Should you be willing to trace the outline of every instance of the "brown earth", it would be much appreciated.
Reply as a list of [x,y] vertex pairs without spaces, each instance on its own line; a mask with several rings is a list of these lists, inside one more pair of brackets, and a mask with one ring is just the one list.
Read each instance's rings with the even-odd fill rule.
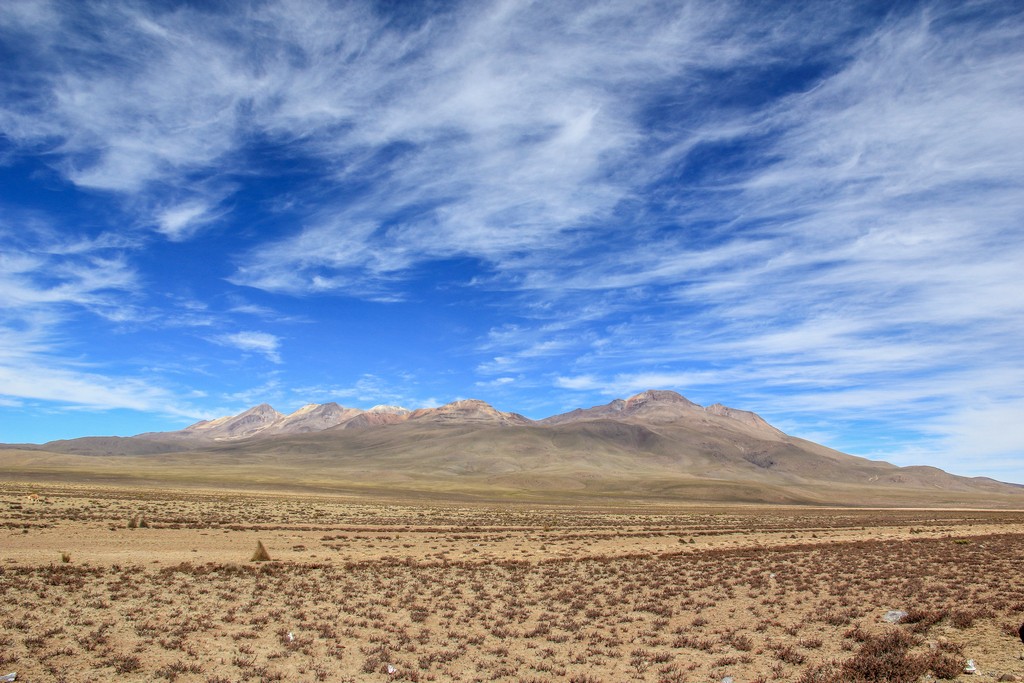
[[[723,681],[896,681],[1024,679],[1024,649],[1015,631],[1024,619],[1024,583],[1017,578],[1024,549],[1024,511],[848,509],[772,506],[694,506],[612,503],[601,505],[482,504],[327,496],[7,482],[0,485],[0,672],[18,671],[20,681],[490,681]],[[884,620],[891,609],[909,612],[900,624]],[[272,560],[250,562],[260,541]],[[974,675],[961,673],[968,657],[978,665]]]

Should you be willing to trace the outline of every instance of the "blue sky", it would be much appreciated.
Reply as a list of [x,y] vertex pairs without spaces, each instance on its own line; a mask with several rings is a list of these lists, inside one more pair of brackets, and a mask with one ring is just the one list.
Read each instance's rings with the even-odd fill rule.
[[537,418],[653,388],[675,389],[692,400],[754,410],[786,431],[859,455],[1024,483],[1024,14],[1011,3],[489,2],[61,2],[6,0],[0,4],[0,442],[174,429],[266,401],[285,413],[310,402],[421,407],[472,397]]

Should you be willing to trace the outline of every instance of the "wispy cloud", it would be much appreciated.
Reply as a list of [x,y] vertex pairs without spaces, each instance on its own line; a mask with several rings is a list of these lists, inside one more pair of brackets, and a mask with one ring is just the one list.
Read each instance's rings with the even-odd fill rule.
[[157,229],[172,241],[182,241],[188,239],[205,226],[218,218],[220,214],[209,204],[203,201],[191,200],[159,210],[156,215]]
[[[133,330],[157,330],[162,336],[172,327],[224,329],[231,317],[196,299],[147,291],[146,277],[132,262],[143,245],[136,235],[103,232],[95,235],[46,221],[40,214],[9,208],[0,217],[0,398],[5,406],[48,404],[99,411],[125,409],[167,416],[195,418],[207,414],[195,404],[196,390],[182,384],[181,371],[152,366],[144,346],[126,357],[116,351],[118,339]],[[279,363],[279,339],[265,333],[242,333],[223,335],[221,342]],[[151,344],[159,348],[163,340]]]
[[281,339],[273,334],[255,331],[241,331],[217,336],[211,339],[219,344],[236,348],[242,351],[261,354],[273,363],[282,363],[279,351]]
[[51,401],[102,410],[122,408],[180,416],[195,416],[198,410],[179,401],[174,393],[141,379],[134,379],[122,377],[114,378],[101,374],[80,370],[48,367],[39,363],[14,367],[0,364],[0,384],[5,395],[23,398]]
[[12,315],[44,308],[51,310],[61,306],[75,306],[88,308],[98,314],[113,317],[122,317],[125,304],[124,294],[133,292],[138,286],[136,273],[123,254],[124,242],[102,235],[98,238],[70,238],[29,216],[16,216],[0,220],[0,288],[0,309]]
[[[350,257],[324,247],[305,251],[303,261],[279,246],[257,251],[238,277],[265,287],[320,290],[333,277],[355,267],[362,276],[404,268],[412,261],[466,253],[500,262],[517,250],[559,244],[562,234],[610,211],[656,169],[639,163],[638,150],[661,148],[639,121],[644,106],[669,82],[686,79],[699,70],[748,64],[769,54],[791,36],[766,36],[754,22],[736,24],[732,7],[695,3],[672,12],[608,2],[566,11],[504,3],[466,7],[397,29],[369,4],[301,2],[268,2],[242,16],[184,9],[151,13],[129,5],[84,6],[71,13],[39,12],[28,31],[18,11],[4,15],[8,29],[35,65],[30,96],[4,112],[0,125],[14,140],[39,144],[54,140],[67,177],[80,186],[120,192],[157,191],[157,183],[180,192],[238,167],[233,156],[257,134],[283,140],[328,166],[341,188],[360,186],[360,199],[334,206],[335,223],[313,220],[297,240],[316,241],[319,235],[368,237],[359,225],[376,232],[367,249]],[[159,228],[175,236],[203,209],[187,199],[158,218]],[[86,21],[111,30],[86,33],[67,29]],[[259,45],[225,40],[226,35],[259,35]],[[275,279],[299,265],[301,277],[292,283]],[[62,56],[72,51],[92,57],[70,65]]]
[[[719,31],[732,15],[706,6],[688,8],[675,15],[608,4],[571,14],[503,3],[435,21],[400,39],[386,30],[375,33],[375,45],[343,68],[328,57],[318,68],[295,74],[297,82],[345,79],[327,94],[318,89],[315,117],[307,105],[268,113],[271,128],[289,110],[288,124],[314,127],[304,147],[315,155],[344,160],[337,177],[342,186],[360,182],[360,199],[333,207],[329,220],[314,219],[298,235],[253,251],[233,281],[272,290],[293,292],[355,289],[371,280],[385,284],[421,261],[461,256],[477,257],[501,272],[527,274],[534,260],[526,254],[541,251],[565,252],[613,215],[613,210],[674,160],[648,153],[662,143],[643,128],[643,108],[661,87],[699,69],[720,68],[756,59],[775,46],[755,41],[744,51],[742,30],[723,45]],[[331,122],[345,121],[343,133],[317,136],[323,110],[345,113]],[[293,86],[283,97],[289,105],[305,102],[311,93]],[[694,142],[708,135],[701,122],[691,122]],[[373,109],[359,109],[354,102],[374,101]],[[527,49],[520,36],[530,35]],[[631,31],[620,30],[625,19]]]
[[441,401],[432,396],[424,397],[419,393],[416,379],[408,374],[386,377],[365,372],[349,385],[319,385],[294,387],[292,400],[325,402],[334,401],[350,407],[370,408],[376,405],[395,405],[411,409],[426,407],[433,407],[454,399],[449,397]]
[[136,271],[127,261],[125,251],[133,241],[106,234],[91,238],[56,229],[34,216],[10,210],[0,222],[0,398],[5,406],[22,405],[26,402],[48,401],[100,410],[123,408],[176,416],[194,416],[197,411],[173,392],[148,378],[119,372],[106,375],[101,367],[80,358],[87,349],[70,339],[70,325],[83,314],[116,324],[137,319],[137,309],[131,302],[141,285]]
[[223,395],[222,398],[232,404],[230,408],[224,408],[219,411],[221,415],[234,414],[260,403],[272,401],[283,396],[285,388],[280,378],[275,372],[263,383]]

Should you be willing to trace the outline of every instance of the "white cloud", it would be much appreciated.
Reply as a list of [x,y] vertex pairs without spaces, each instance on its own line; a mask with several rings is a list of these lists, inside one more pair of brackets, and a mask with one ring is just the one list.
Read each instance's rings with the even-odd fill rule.
[[212,341],[225,346],[230,346],[245,352],[250,352],[262,354],[270,361],[278,364],[282,362],[279,351],[281,339],[273,334],[255,331],[242,331],[215,336]]
[[133,242],[106,234],[90,238],[54,229],[33,217],[9,210],[0,222],[0,403],[6,406],[24,405],[26,401],[50,401],[65,407],[75,406],[96,410],[123,408],[175,416],[195,417],[197,410],[153,379],[130,374],[99,363],[88,364],[81,359],[83,353],[90,355],[86,342],[69,333],[69,325],[85,311],[101,321],[119,323],[138,320],[138,312],[131,302],[140,288],[139,277],[123,253]]
[[284,386],[282,380],[276,374],[260,385],[250,387],[226,395],[222,397],[233,404],[233,408],[224,408],[218,414],[223,415],[235,414],[263,402],[275,401],[284,395]]
[[[83,6],[36,21],[26,47],[37,64],[32,81],[35,96],[0,114],[0,128],[21,145],[58,143],[64,174],[80,186],[132,195],[170,188],[172,197],[232,171],[244,172],[235,155],[256,135],[283,142],[327,165],[341,188],[358,181],[361,199],[335,203],[295,236],[252,252],[234,280],[266,289],[298,292],[349,289],[427,259],[467,254],[501,265],[528,249],[561,247],[572,231],[600,218],[675,159],[665,159],[661,141],[647,139],[639,109],[667,83],[683,83],[693,71],[754,63],[794,37],[765,35],[754,22],[737,21],[736,7],[696,2],[673,10],[607,1],[572,11],[542,5],[476,4],[441,13],[417,27],[396,29],[369,5],[280,0],[252,8],[244,15],[182,9],[166,13],[113,3],[99,11]],[[210,207],[197,199],[166,206],[156,217],[158,228],[173,239],[185,239],[209,217]],[[701,140],[705,123],[688,110],[684,124]],[[94,34],[73,30],[80,13],[100,27]],[[59,56],[70,48],[93,58],[70,63]],[[227,35],[258,36],[258,43],[225,41]],[[687,148],[675,138],[672,149]]]
[[73,369],[48,367],[35,363],[31,365],[12,366],[0,364],[0,392],[6,397],[52,401],[64,405],[73,405],[102,410],[121,408],[179,416],[193,417],[197,415],[196,409],[178,402],[178,398],[171,392],[141,379],[121,377],[111,377],[96,373]]
[[930,426],[932,430],[940,435],[940,443],[943,452],[959,454],[962,459],[980,464],[991,459],[1019,457],[1024,451],[1024,424],[1019,417],[1024,414],[1024,398],[1014,397],[999,401],[986,399],[964,405],[954,410],[941,421],[937,421]]
[[124,299],[139,288],[137,274],[122,253],[123,243],[101,236],[97,239],[69,238],[29,217],[15,216],[13,220],[0,220],[0,294],[0,311],[7,311],[9,315],[19,315],[64,307],[82,307],[100,315],[115,318],[124,316],[130,308]]
[[[233,281],[273,290],[296,291],[350,290],[354,280],[381,278],[425,259],[471,254],[503,268],[514,264],[524,251],[557,248],[574,239],[565,233],[605,216],[653,173],[635,155],[645,135],[634,116],[642,94],[695,61],[703,68],[751,56],[707,49],[711,37],[701,31],[715,29],[724,18],[713,11],[669,17],[629,8],[632,33],[623,34],[610,18],[626,8],[607,5],[599,12],[579,12],[565,27],[566,14],[501,6],[468,12],[457,21],[439,21],[403,41],[386,58],[373,49],[361,56],[343,86],[324,92],[321,79],[336,77],[328,60],[316,74],[318,101],[334,96],[335,104],[314,111],[344,111],[346,134],[326,141],[315,136],[307,142],[312,151],[351,160],[340,177],[343,182],[364,172],[387,178],[371,186],[355,204],[335,208],[330,222],[304,229],[300,236],[255,250]],[[362,150],[394,144],[400,151],[381,171],[382,159]],[[311,94],[293,87],[286,93],[284,102],[301,101]],[[352,104],[365,99],[376,102],[373,110],[361,110]],[[529,50],[515,35],[530,34]],[[394,36],[384,34],[381,44],[390,45]]]
[[516,383],[518,379],[515,377],[504,376],[491,379],[493,380],[475,382],[475,386],[481,388],[496,388],[507,387]]
[[[624,398],[646,390],[657,389],[675,390],[685,393],[697,390],[705,393],[708,387],[722,384],[726,378],[721,374],[711,372],[682,371],[678,372],[648,372],[620,373],[613,376],[604,378],[591,374],[586,374],[575,376],[556,376],[553,384],[559,388],[591,392],[610,397]],[[689,393],[688,398],[697,402],[693,393]]]
[[579,390],[596,390],[603,391],[608,385],[592,375],[580,375],[582,376],[569,377],[559,376],[555,378],[555,386],[566,389]]
[[159,211],[156,216],[156,221],[159,231],[172,241],[182,241],[189,238],[206,225],[215,220],[220,216],[211,205],[202,201],[190,201],[168,207]]
[[293,388],[292,393],[296,400],[304,403],[311,401],[335,401],[347,406],[367,408],[383,404],[401,406],[410,409],[425,407],[435,407],[442,404],[436,397],[421,398],[417,393],[418,386],[415,377],[404,373],[386,377],[366,372],[350,384],[342,385],[303,386]]

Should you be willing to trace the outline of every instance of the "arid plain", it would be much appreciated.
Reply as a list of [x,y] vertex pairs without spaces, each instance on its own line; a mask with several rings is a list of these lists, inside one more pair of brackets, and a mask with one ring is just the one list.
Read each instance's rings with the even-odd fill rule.
[[[1024,652],[1017,631],[1024,616],[1024,582],[1019,579],[1024,546],[1024,512],[1011,511],[637,504],[494,504],[432,500],[331,497],[290,492],[235,492],[20,481],[0,484],[0,674],[16,670],[19,681],[548,681],[801,681],[1024,680]],[[271,560],[251,561],[260,542]],[[978,671],[963,673],[969,658]],[[890,624],[897,609],[908,614]]]

